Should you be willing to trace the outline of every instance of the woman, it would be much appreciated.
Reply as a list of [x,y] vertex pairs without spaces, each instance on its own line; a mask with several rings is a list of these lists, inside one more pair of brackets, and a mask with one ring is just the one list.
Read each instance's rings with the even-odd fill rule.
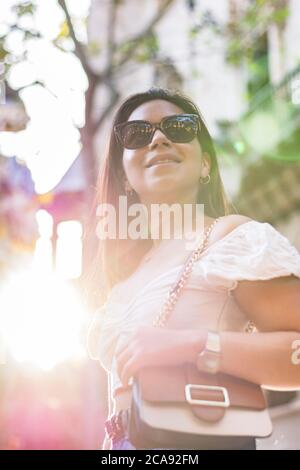
[[[88,335],[88,346],[91,358],[100,360],[108,375],[110,404],[106,438],[102,449],[134,449],[120,422],[115,435],[110,431],[121,411],[130,409],[132,377],[144,366],[195,363],[200,351],[204,350],[209,330],[217,331],[222,354],[217,370],[259,384],[271,389],[292,390],[300,388],[300,367],[291,362],[292,346],[300,337],[300,256],[296,249],[268,223],[261,223],[241,215],[233,214],[225,196],[212,140],[197,108],[189,99],[177,93],[155,88],[129,97],[121,106],[116,114],[108,152],[102,166],[98,187],[97,203],[110,203],[115,207],[118,215],[118,196],[127,195],[129,205],[140,201],[149,211],[153,204],[188,204],[194,208],[198,204],[204,204],[203,230],[195,229],[195,215],[191,232],[200,239],[207,227],[212,227],[205,252],[196,263],[166,328],[156,329],[152,324],[187,257],[186,236],[177,238],[175,229],[167,240],[162,237],[163,222],[160,217],[153,215],[148,226],[149,238],[136,240],[119,238],[102,240],[96,263],[101,269],[102,291],[107,300],[95,313]],[[245,334],[248,321],[254,322],[258,332],[254,335]],[[253,440],[247,448],[256,448]],[[158,238],[152,235],[158,228]]]

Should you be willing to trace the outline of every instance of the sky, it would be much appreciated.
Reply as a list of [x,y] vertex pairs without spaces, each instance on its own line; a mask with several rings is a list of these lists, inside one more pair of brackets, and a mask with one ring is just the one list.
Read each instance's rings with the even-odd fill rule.
[[[42,38],[27,41],[28,54],[27,59],[11,67],[8,78],[10,85],[14,88],[24,87],[37,80],[44,82],[46,87],[38,85],[26,87],[20,93],[30,119],[26,130],[16,133],[0,133],[0,149],[3,154],[9,156],[15,155],[26,162],[32,173],[37,193],[44,193],[50,191],[60,180],[79,153],[80,149],[79,133],[77,127],[81,127],[84,123],[84,93],[87,87],[87,79],[78,60],[72,53],[72,43],[65,43],[71,52],[65,53],[55,47],[52,42],[58,34],[64,19],[64,13],[58,5],[56,0],[36,0],[37,10],[33,18],[29,16],[22,19],[22,26],[29,29],[34,28],[41,32]],[[76,33],[83,42],[87,42],[85,26],[81,20],[87,15],[91,0],[69,0],[67,4],[71,13],[76,19]],[[13,24],[16,20],[16,14],[11,10],[16,0],[1,0],[0,7],[0,36],[8,32],[7,24]],[[21,54],[24,50],[24,42],[21,34],[16,31],[6,35],[5,47],[14,54]]]

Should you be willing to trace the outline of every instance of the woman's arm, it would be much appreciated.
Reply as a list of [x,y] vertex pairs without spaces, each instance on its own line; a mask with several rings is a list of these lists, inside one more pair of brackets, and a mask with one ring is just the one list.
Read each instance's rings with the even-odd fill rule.
[[[250,319],[254,321],[260,332],[253,334],[241,332],[221,332],[221,344],[222,350],[221,371],[265,386],[274,389],[300,389],[300,364],[292,359],[298,354],[295,348],[300,340],[300,280],[292,276],[265,281],[244,281],[240,282],[234,292],[237,303]],[[133,334],[129,342],[119,345],[116,351],[117,370],[123,384],[128,384],[129,378],[135,375],[140,368],[147,366],[181,364],[185,362],[195,363],[197,355],[204,347],[207,334],[207,329],[189,330],[176,330],[143,326],[139,326]]]
[[[300,332],[300,280],[291,275],[290,277],[278,278],[266,281],[244,281],[239,283],[234,293],[235,299],[243,311],[254,321],[260,332],[254,334],[234,332],[221,332],[221,346],[222,352],[221,365],[221,371],[251,381],[258,383],[273,389],[300,389],[300,364],[294,359],[297,355],[297,347],[299,350]],[[198,332],[198,353],[199,351],[199,344],[203,345],[203,332]],[[195,331],[194,348],[194,357],[196,357],[197,334]]]
[[[232,332],[221,332],[222,354],[221,371],[259,383],[270,388],[289,389],[300,388],[300,366],[292,358],[298,353],[293,348],[297,347],[300,340],[300,279],[293,276],[286,276],[264,281],[240,281],[232,292],[238,305],[248,318],[252,319],[260,332],[255,334]],[[127,385],[129,378],[133,376],[143,367],[148,366],[181,364],[187,361],[195,362],[197,354],[202,350],[205,344],[207,333],[205,329],[173,331],[168,329],[159,329],[152,327],[139,326],[133,334],[130,341],[119,345],[116,351],[117,369],[122,382]],[[225,236],[238,226],[252,220],[238,215],[227,216],[225,224],[217,225],[212,243]],[[263,257],[255,262],[264,263]],[[267,256],[272,256],[272,251],[268,251]],[[255,268],[259,270],[260,264]]]
[[240,281],[233,293],[235,299],[241,309],[255,324],[260,331],[295,331],[300,332],[300,279],[294,276],[286,276],[263,281]]
[[284,332],[262,333],[253,334],[228,332],[222,332],[221,337],[222,356],[221,363],[221,371],[265,386],[266,388],[280,390],[291,390],[300,389],[300,364],[294,363],[292,359],[295,349],[292,347],[295,341],[300,340],[300,333],[294,332]]

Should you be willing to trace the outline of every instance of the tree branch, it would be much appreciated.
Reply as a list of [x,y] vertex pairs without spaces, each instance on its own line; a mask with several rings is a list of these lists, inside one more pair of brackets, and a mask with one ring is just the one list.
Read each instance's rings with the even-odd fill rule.
[[81,44],[78,40],[75,33],[71,17],[67,6],[65,0],[58,0],[58,3],[64,11],[69,30],[70,34],[71,37],[74,43],[75,49],[75,54],[81,62],[82,66],[88,77],[89,78],[94,78],[94,80],[97,76],[93,71],[90,66],[87,59],[86,55]]
[[110,89],[111,93],[110,101],[100,116],[94,123],[92,127],[93,134],[95,134],[102,124],[111,111],[118,100],[120,95],[119,94],[115,88],[111,87]]
[[143,31],[136,35],[131,41],[132,45],[126,53],[118,64],[116,64],[116,67],[120,67],[131,58],[133,54],[139,45],[140,41],[145,37],[149,35],[155,26],[163,16],[174,0],[165,0],[156,13],[152,19]]
[[[119,99],[119,94],[114,85],[112,76],[115,69],[123,66],[132,56],[138,47],[142,39],[151,33],[155,26],[163,16],[174,0],[163,0],[156,13],[143,30],[130,40],[130,46],[117,64],[113,64],[113,56],[117,48],[114,40],[116,13],[117,6],[114,0],[111,2],[109,15],[108,42],[108,50],[107,65],[103,72],[99,74],[93,72],[89,65],[85,54],[80,43],[76,37],[72,22],[65,0],[57,0],[64,11],[71,36],[74,42],[75,48],[75,52],[88,76],[90,83],[90,92],[87,97],[86,114],[86,122],[90,127],[92,133],[95,134]],[[105,85],[109,88],[110,94],[110,100],[98,119],[93,122],[90,121],[92,103],[96,86],[99,82]]]
[[[116,47],[115,42],[116,11],[117,9],[116,1],[112,0],[109,5],[109,18],[107,28],[107,64],[112,64],[113,59],[113,55]],[[99,128],[102,124],[118,100],[119,94],[114,86],[114,82],[113,77],[110,77],[110,80],[105,80],[104,84],[107,86],[110,92],[110,100],[108,104],[98,119],[92,124],[93,133],[96,133]]]
[[[118,68],[124,65],[128,60],[132,58],[132,56],[138,47],[140,43],[141,39],[142,39],[148,35],[163,16],[167,10],[175,0],[164,0],[162,4],[154,16],[149,22],[147,26],[143,30],[130,40],[131,45],[118,63],[114,64],[110,63],[107,67],[98,77],[98,81],[104,80],[108,78],[112,73],[113,69]],[[114,53],[117,47],[118,46],[114,46]]]
[[113,56],[114,51],[116,46],[115,43],[115,36],[116,14],[116,2],[115,0],[111,0],[109,7],[109,11],[108,32],[108,38],[107,45],[108,43],[107,62],[109,64],[111,64]]
[[104,82],[108,87],[111,94],[110,101],[98,119],[93,123],[92,129],[95,134],[119,99],[119,93],[115,87],[112,76],[114,69],[123,66],[132,56],[139,45],[141,40],[148,35],[163,16],[174,0],[164,0],[161,6],[145,28],[131,40],[131,45],[118,64],[113,65],[113,55],[117,48],[114,42],[115,23],[116,15],[116,7],[115,2],[112,2],[110,9],[109,29],[108,38],[108,66],[102,73],[98,75],[97,82]]

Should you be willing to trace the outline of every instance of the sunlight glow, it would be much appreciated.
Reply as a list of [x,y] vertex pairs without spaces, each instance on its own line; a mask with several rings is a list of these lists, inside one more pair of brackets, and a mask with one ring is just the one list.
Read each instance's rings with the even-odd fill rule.
[[51,273],[53,266],[53,254],[52,243],[51,239],[53,231],[53,218],[47,211],[43,210],[39,210],[36,214],[36,218],[40,235],[40,236],[36,242],[34,257],[34,269],[42,273]]
[[57,364],[66,360],[79,361],[86,357],[86,349],[82,339],[82,335],[85,325],[87,314],[74,287],[66,277],[71,278],[78,277],[81,272],[81,244],[82,228],[80,223],[76,221],[70,221],[59,224],[58,229],[58,256],[59,272],[53,272],[52,244],[53,220],[51,215],[45,210],[39,210],[36,214],[36,218],[40,237],[37,241],[33,260],[19,271],[15,270],[10,273],[0,291],[0,337],[5,344],[0,351],[0,362],[4,363],[8,353],[19,363],[28,362],[45,370],[50,370]]
[[80,222],[76,221],[66,221],[60,223],[57,230],[58,234],[56,253],[56,272],[62,277],[66,279],[75,279],[81,276],[82,270],[82,226]]
[[5,338],[7,350],[18,363],[28,362],[46,370],[50,370],[57,364],[66,360],[80,360],[85,357],[85,349],[80,336],[85,318],[85,313],[74,288],[67,282],[52,274],[47,275],[33,269],[13,274],[1,291],[0,295],[2,310],[2,333]]
[[[84,126],[84,93],[89,83],[79,61],[72,52],[64,52],[58,49],[52,42],[58,34],[65,19],[64,14],[57,2],[46,2],[42,0],[36,0],[37,9],[33,18],[27,15],[18,20],[11,7],[16,4],[15,0],[2,0],[0,9],[3,20],[8,24],[14,24],[18,21],[24,22],[23,26],[32,26],[41,33],[41,38],[35,38],[25,41],[22,32],[15,30],[7,35],[5,45],[12,54],[21,54],[26,44],[27,55],[24,60],[11,66],[8,78],[11,88],[18,88],[30,85],[36,81],[41,82],[46,87],[36,84],[22,90],[20,95],[25,104],[27,113],[31,120],[26,129],[18,134],[0,135],[0,147],[3,154],[9,156],[16,156],[25,161],[31,171],[37,192],[44,193],[53,189],[63,176],[78,155],[81,148],[78,127]],[[90,0],[81,1],[69,0],[67,3],[70,11],[75,20],[76,33],[82,41],[86,40],[86,29],[84,20],[90,7]]]

